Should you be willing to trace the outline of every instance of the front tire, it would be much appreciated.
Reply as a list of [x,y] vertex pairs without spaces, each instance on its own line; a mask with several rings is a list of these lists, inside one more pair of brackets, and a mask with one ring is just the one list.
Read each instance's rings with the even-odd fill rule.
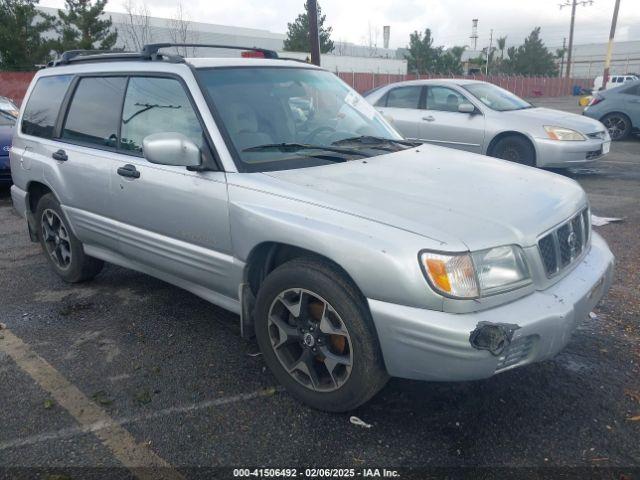
[[624,114],[615,112],[606,115],[600,120],[607,129],[612,140],[617,141],[622,140],[628,137],[631,131],[632,127],[630,119]]
[[71,283],[76,283],[92,279],[100,272],[104,265],[102,261],[86,255],[81,242],[73,233],[57,199],[51,194],[44,194],[37,204],[36,215],[39,230],[38,237],[42,248],[49,263],[57,274],[65,281]]
[[297,399],[319,410],[341,412],[352,410],[372,398],[386,383],[388,379],[372,319],[363,298],[349,280],[335,266],[321,260],[295,259],[280,266],[268,275],[258,293],[255,313],[256,337],[266,363],[280,383]]
[[520,164],[535,167],[536,165],[535,150],[529,141],[524,137],[513,135],[504,137],[497,141],[491,151],[490,156],[514,162]]

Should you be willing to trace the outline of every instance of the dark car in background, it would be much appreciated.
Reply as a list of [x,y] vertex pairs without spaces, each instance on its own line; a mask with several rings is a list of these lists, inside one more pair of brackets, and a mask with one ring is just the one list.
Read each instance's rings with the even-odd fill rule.
[[0,110],[0,187],[12,184],[9,157],[9,153],[11,146],[11,141],[16,118],[13,114],[6,111]]
[[603,123],[608,130],[612,140],[621,140],[626,138],[633,132],[638,133],[640,130],[640,79],[634,81],[625,83],[619,87],[598,92],[591,100],[589,104],[583,111],[583,115],[599,120]]

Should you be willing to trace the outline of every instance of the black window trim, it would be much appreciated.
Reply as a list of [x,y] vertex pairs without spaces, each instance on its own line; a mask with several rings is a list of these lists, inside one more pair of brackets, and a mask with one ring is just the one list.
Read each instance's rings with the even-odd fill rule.
[[[19,117],[20,123],[15,130],[21,135],[42,140],[57,141],[56,130],[61,112],[63,109],[64,102],[72,89],[76,75],[72,73],[58,73],[60,74],[48,75],[44,75],[38,78],[30,91],[28,98],[25,98],[25,105],[24,112]],[[24,117],[29,103],[34,93],[39,82],[44,79],[51,78],[55,78],[57,77],[71,77],[69,84],[67,86],[63,100],[58,107],[58,111],[56,115],[56,120],[53,125],[52,136],[48,137],[27,133],[23,131],[25,118]]]
[[121,120],[118,127],[118,142],[116,147],[104,146],[68,140],[61,137],[62,131],[68,115],[71,102],[81,79],[86,78],[115,77],[124,77],[126,81],[120,107],[120,119],[122,119],[123,110],[130,78],[135,77],[167,78],[177,80],[185,92],[204,134],[206,146],[204,170],[213,171],[224,171],[220,158],[200,112],[185,81],[180,75],[169,72],[139,71],[134,72],[128,71],[110,71],[108,72],[91,72],[75,73],[61,106],[54,131],[54,137],[49,140],[78,146],[111,152],[138,158],[144,158],[142,154],[119,148],[121,140]]

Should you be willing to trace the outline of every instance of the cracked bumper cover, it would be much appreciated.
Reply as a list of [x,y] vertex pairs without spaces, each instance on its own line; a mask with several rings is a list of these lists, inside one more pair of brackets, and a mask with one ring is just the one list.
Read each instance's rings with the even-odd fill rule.
[[[460,381],[486,378],[505,370],[551,358],[564,348],[576,328],[605,294],[612,282],[614,258],[604,240],[594,232],[590,251],[568,275],[548,289],[536,292],[507,304],[478,312],[466,314],[453,314],[399,305],[368,299],[388,372],[391,376],[432,381]],[[514,324],[520,327],[513,331],[511,342],[499,356],[486,351],[473,348],[469,342],[470,336],[480,322]]]

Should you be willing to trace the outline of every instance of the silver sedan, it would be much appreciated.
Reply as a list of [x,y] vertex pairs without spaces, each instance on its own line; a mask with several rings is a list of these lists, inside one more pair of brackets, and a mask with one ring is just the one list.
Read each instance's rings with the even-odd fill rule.
[[370,92],[364,96],[407,138],[505,159],[530,166],[564,168],[597,160],[608,153],[610,148],[610,137],[605,127],[598,121],[578,115],[551,109],[537,107],[501,88],[486,82],[462,79],[435,79],[394,83]]

